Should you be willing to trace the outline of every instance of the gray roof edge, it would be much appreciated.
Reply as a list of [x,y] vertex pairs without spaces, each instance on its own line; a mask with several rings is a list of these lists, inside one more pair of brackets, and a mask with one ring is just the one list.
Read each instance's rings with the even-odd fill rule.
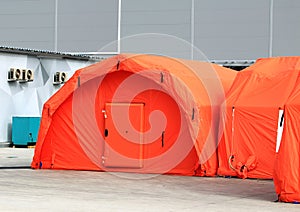
[[0,53],[8,53],[19,54],[30,55],[42,58],[52,58],[67,59],[82,60],[89,61],[87,60],[97,61],[105,59],[105,57],[93,56],[91,56],[87,54],[80,54],[70,53],[51,51],[45,50],[41,50],[25,48],[12,47],[4,46],[0,46]]
[[257,60],[210,60],[210,62],[215,63],[219,65],[226,66],[249,66],[253,64]]

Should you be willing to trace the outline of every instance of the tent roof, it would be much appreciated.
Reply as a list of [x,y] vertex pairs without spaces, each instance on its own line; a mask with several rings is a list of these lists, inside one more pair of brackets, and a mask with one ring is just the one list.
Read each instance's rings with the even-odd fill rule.
[[258,59],[253,65],[239,72],[242,73],[247,72],[251,72],[266,77],[275,77],[278,75],[283,74],[286,72],[294,71],[296,70],[300,70],[300,57],[294,56],[290,56],[292,57],[280,57],[262,58]]
[[264,58],[258,59],[256,63],[249,67],[239,72],[227,96],[227,105],[231,107],[233,106],[270,107],[274,107],[278,108],[284,105],[295,86],[300,68],[300,57],[274,57],[272,58]]
[[[120,69],[132,72],[140,72],[146,70],[150,70],[163,72],[178,76],[185,81],[183,82],[190,84],[199,92],[201,90],[196,88],[200,86],[199,76],[202,82],[207,86],[215,86],[216,89],[223,89],[224,94],[229,90],[238,72],[218,65],[207,62],[194,61],[160,56],[155,55],[133,54],[120,54],[76,71],[75,73],[62,88],[45,103],[44,107],[49,107],[50,114],[54,113],[56,109],[77,87],[78,83],[82,84],[96,77],[106,74],[108,69],[111,72]],[[199,99],[203,98],[200,94]],[[117,65],[118,67],[114,69]]]

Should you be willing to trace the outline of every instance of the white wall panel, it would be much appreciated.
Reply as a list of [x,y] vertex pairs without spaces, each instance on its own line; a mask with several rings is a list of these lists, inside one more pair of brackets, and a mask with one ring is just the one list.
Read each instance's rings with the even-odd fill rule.
[[0,90],[0,97],[1,101],[0,108],[0,142],[7,141],[11,139],[11,135],[10,137],[11,131],[11,117],[13,110],[14,105],[13,104],[12,97],[5,92],[1,89]]
[[[41,116],[43,104],[57,91],[59,90],[62,85],[53,85],[53,76],[58,71],[62,71],[67,73],[69,78],[73,75],[76,70],[94,63],[94,61],[88,61],[68,59],[39,58],[35,56],[31,56],[16,54],[0,53],[0,98],[1,102],[0,107],[0,144],[4,142],[11,141],[11,126],[12,116]],[[8,70],[13,67],[16,68],[26,68],[34,71],[34,80],[31,82],[22,83],[18,82],[7,82],[7,76]]]

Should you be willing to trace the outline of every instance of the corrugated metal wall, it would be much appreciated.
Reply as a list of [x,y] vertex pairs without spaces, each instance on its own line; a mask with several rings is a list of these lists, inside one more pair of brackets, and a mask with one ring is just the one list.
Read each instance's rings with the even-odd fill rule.
[[[2,0],[0,3],[0,46],[8,46],[55,51],[72,52],[128,52],[151,53],[166,55],[190,59],[195,59],[230,60],[256,59],[260,57],[300,55],[300,0],[254,0],[250,1],[230,0],[225,1],[213,0],[154,0],[148,1],[138,0]],[[43,103],[60,87],[51,85],[53,74],[57,71],[68,72],[70,77],[78,68],[91,64],[90,62],[72,60],[47,58],[14,54],[0,53],[0,60],[1,75],[0,80],[0,142],[10,140],[11,117],[15,115],[26,115],[35,116],[40,115]],[[35,81],[28,83],[7,83],[7,71],[12,67],[29,68],[35,71]],[[192,48],[193,44],[205,55],[202,55]]]
[[[83,51],[96,51],[108,43],[117,39],[117,28],[118,0],[88,0],[84,1],[80,0],[2,0],[0,3],[0,45],[5,46],[9,46],[57,51],[79,52]],[[117,51],[116,46],[112,46],[111,51]]]
[[[231,0],[225,1],[213,0],[209,1],[203,0],[154,0],[150,1],[132,0],[44,0],[2,0],[0,4],[0,45],[72,52],[95,52],[99,51],[112,52],[118,52],[118,38],[122,38],[120,44],[121,52],[149,52],[165,54],[180,57],[197,59],[197,55],[191,49],[190,43],[200,49],[210,59],[215,60],[246,59],[282,55],[298,55],[300,51],[300,30],[299,26],[300,18],[300,2],[296,0],[255,0],[249,1]],[[160,39],[157,34],[155,38],[144,35],[136,35],[141,33],[158,33],[174,36],[170,39]],[[122,4],[121,11],[120,25],[118,25],[119,4]],[[182,43],[182,39],[188,43]],[[101,49],[108,44],[107,48]]]
[[[89,51],[92,52],[100,50],[104,46],[109,43],[117,40],[118,22],[118,0],[57,0],[57,6],[58,10],[57,23],[58,26],[57,33],[58,44],[57,42],[58,51],[81,52]],[[115,42],[114,45],[110,45],[105,51],[117,52],[117,47]]]
[[[121,43],[121,52],[131,52],[154,53],[177,57],[190,58],[191,52],[191,48],[189,44],[186,44],[180,40],[182,39],[190,43],[191,41],[191,1],[174,0],[172,1],[163,1],[155,0],[151,1],[129,0],[122,0]],[[175,37],[169,37],[161,34],[167,34]],[[142,33],[157,33],[155,34],[144,34]]]
[[195,1],[195,45],[203,51],[209,58],[216,59],[255,59],[259,57],[268,57],[269,41],[269,0],[257,0],[245,1],[235,0],[225,1],[211,0],[209,1]]
[[54,24],[55,8],[54,1],[42,0],[36,1],[8,0],[0,1],[0,28],[1,32],[0,37],[0,45],[22,47],[41,49],[53,49],[54,45]]
[[300,55],[300,0],[274,0],[274,16],[273,20],[274,24],[273,29],[274,33],[273,34],[273,56],[286,55]]

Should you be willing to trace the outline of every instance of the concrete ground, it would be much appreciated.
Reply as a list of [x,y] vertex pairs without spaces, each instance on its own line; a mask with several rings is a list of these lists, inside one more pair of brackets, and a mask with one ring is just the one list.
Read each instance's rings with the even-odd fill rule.
[[161,175],[149,175],[84,171],[46,170],[32,170],[27,168],[30,164],[34,149],[0,148],[0,211],[274,211],[300,211],[300,205],[284,203],[275,203],[276,197],[274,189],[273,182],[269,180],[244,180],[233,178],[214,178],[192,177]]

